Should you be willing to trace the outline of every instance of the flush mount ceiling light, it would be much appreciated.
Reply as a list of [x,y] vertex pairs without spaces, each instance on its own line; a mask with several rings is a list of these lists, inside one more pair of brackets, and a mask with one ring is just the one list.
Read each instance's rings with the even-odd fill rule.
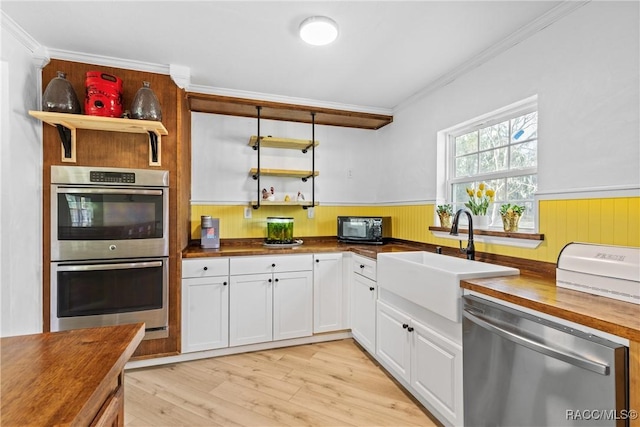
[[332,42],[337,38],[338,32],[338,28],[337,23],[328,17],[320,16],[314,16],[306,19],[301,23],[299,29],[300,37],[307,43],[318,46],[328,44]]

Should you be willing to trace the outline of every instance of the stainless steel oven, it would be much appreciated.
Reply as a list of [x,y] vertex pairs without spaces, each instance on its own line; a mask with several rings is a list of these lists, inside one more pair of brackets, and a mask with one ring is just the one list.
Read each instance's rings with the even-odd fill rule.
[[125,258],[129,257],[168,256],[168,171],[62,166],[51,166],[51,257],[53,261],[68,260]]
[[142,259],[126,259],[100,262],[88,261],[51,262],[51,330],[55,331],[139,322],[144,322],[146,330],[145,339],[168,337],[168,258],[144,258]]
[[168,337],[168,217],[169,183],[168,171],[74,166],[51,166],[51,290],[50,322],[52,331],[101,326],[144,321],[146,325],[145,339]]

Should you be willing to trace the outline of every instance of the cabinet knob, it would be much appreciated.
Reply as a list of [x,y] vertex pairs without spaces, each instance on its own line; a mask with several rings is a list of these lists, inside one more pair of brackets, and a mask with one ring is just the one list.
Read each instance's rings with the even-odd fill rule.
[[277,278],[276,277],[275,282],[279,282],[279,279]]
[[370,292],[371,291],[374,291],[376,289],[373,287],[369,287]]
[[274,267],[277,265],[274,263],[273,262],[271,266]]
[[318,259],[316,259],[315,262],[318,263],[321,261]]
[[272,281],[272,279],[268,279],[268,282],[271,283]]
[[227,282],[225,280],[223,283],[223,286],[227,286]]
[[204,271],[207,271],[208,269],[207,265],[206,267],[205,265],[203,268]]
[[408,323],[407,325],[406,323],[402,325],[403,329],[407,329],[408,327]]
[[360,267],[362,270],[365,266],[361,264]]
[[408,332],[411,332],[415,329],[413,327],[409,327],[407,328]]

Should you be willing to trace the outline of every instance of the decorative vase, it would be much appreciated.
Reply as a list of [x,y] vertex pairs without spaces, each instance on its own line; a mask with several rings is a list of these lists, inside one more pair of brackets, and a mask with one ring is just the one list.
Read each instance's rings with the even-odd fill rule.
[[142,86],[137,92],[134,98],[131,108],[131,118],[145,120],[161,121],[162,119],[161,107],[157,97],[151,89],[149,82],[144,81]]
[[85,88],[86,95],[85,98],[85,115],[118,118],[122,116],[123,110],[123,80],[116,76],[98,71],[86,71]]
[[42,107],[43,111],[64,113],[79,114],[81,113],[81,106],[76,94],[72,86],[68,80],[66,80],[66,75],[64,72],[58,71],[57,76],[50,81],[45,90],[42,99]]
[[440,222],[441,227],[447,228],[451,228],[452,224],[452,217],[449,213],[445,212],[438,212],[438,215]]
[[488,229],[491,222],[491,218],[487,215],[472,215],[472,220],[474,229],[484,230]]
[[505,232],[518,232],[518,226],[521,216],[514,212],[510,212],[512,213],[501,214],[503,224],[503,228]]

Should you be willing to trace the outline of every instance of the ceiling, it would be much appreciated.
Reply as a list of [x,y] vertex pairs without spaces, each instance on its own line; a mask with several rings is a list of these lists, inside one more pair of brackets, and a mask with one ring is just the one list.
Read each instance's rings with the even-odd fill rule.
[[[56,58],[67,56],[107,57],[153,64],[185,66],[191,70],[189,90],[211,93],[226,91],[278,96],[356,107],[372,111],[391,111],[406,100],[432,86],[449,74],[456,74],[485,57],[496,54],[541,28],[562,5],[560,1],[205,1],[20,1],[3,0],[0,5],[1,10]],[[300,22],[312,15],[327,15],[338,23],[340,31],[337,41],[327,46],[309,46],[296,36]]]

